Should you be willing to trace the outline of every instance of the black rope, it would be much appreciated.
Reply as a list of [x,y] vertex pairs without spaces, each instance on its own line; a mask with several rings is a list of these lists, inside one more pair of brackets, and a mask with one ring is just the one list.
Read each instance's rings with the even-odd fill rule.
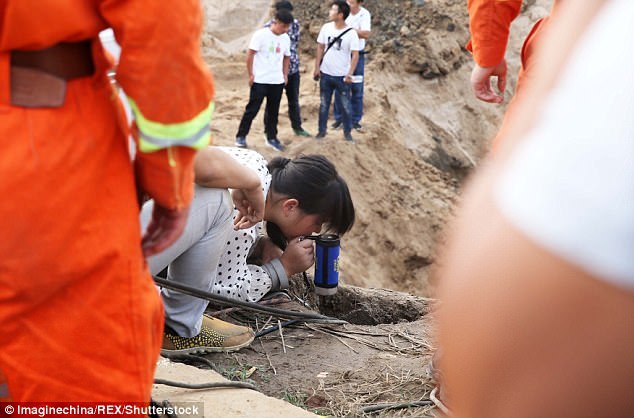
[[430,400],[424,400],[420,401],[416,401],[404,403],[398,403],[384,404],[372,405],[361,408],[360,411],[365,414],[370,413],[381,411],[408,408],[414,407],[431,406],[435,404]]
[[173,361],[177,360],[184,361],[197,362],[202,363],[210,367],[214,372],[220,373],[215,364],[207,358],[191,354],[175,353],[170,354],[160,354],[164,357],[169,359]]
[[253,390],[257,390],[253,384],[245,382],[238,382],[234,381],[224,382],[211,382],[195,384],[192,384],[161,379],[154,379],[154,384],[160,384],[169,386],[182,388],[189,389],[201,389],[224,388],[244,388]]
[[156,283],[161,286],[175,291],[202,299],[227,305],[235,306],[239,306],[245,309],[263,313],[267,313],[286,318],[301,319],[321,320],[325,322],[343,324],[348,322],[342,320],[314,313],[293,311],[284,310],[260,305],[256,303],[240,301],[217,295],[189,286],[173,281],[171,281],[154,276],[153,278]]

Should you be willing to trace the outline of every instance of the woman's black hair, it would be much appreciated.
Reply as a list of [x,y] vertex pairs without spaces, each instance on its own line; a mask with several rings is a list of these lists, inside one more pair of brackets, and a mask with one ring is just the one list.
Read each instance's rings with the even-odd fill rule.
[[[319,215],[329,231],[342,235],[351,229],[355,220],[355,210],[348,187],[345,181],[338,173],[334,165],[324,155],[302,155],[292,160],[282,157],[275,157],[268,163],[268,169],[272,177],[270,191],[298,200],[300,208],[306,213]],[[286,241],[277,225],[267,221],[267,233],[274,243],[284,249]]]

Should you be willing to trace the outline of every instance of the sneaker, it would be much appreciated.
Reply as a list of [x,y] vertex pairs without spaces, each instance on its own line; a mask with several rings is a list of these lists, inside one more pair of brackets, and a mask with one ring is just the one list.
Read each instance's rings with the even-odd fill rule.
[[272,138],[274,139],[268,139],[266,140],[266,144],[271,147],[280,152],[285,150],[285,146],[276,138]]
[[332,129],[337,129],[341,127],[342,126],[342,122],[340,121],[335,121],[331,126]]
[[197,336],[190,338],[181,337],[167,327],[164,334],[161,355],[168,357],[173,354],[182,354],[216,352],[232,352],[249,345],[254,340],[255,334],[250,328],[233,324],[211,317],[204,315],[203,322],[200,333]]
[[352,124],[352,128],[360,132],[362,132],[363,128],[361,124],[357,122]]
[[235,140],[235,146],[242,148],[247,148],[247,146],[246,137],[242,137],[238,136]]
[[347,132],[349,133],[344,133],[344,138],[347,142],[352,143],[354,143],[355,142],[351,134],[351,133]]
[[305,137],[310,137],[311,135],[311,134],[302,128],[298,128],[300,129],[294,129],[294,131],[295,135]]
[[321,140],[321,139],[325,138],[326,134],[325,132],[319,132],[315,137],[315,139]]

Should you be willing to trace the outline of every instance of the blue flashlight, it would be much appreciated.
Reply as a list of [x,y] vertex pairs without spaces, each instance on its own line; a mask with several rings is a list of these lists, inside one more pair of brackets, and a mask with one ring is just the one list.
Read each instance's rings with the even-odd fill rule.
[[322,235],[305,237],[315,241],[316,245],[316,255],[314,279],[315,291],[316,295],[332,295],[337,292],[339,269],[340,239],[338,235],[332,234],[326,234]]

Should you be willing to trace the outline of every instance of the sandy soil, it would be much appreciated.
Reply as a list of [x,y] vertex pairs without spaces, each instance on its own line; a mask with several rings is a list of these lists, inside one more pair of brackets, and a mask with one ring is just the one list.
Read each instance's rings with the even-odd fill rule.
[[[464,0],[366,0],[364,5],[373,12],[373,35],[366,70],[364,132],[354,133],[356,144],[344,143],[341,131],[330,131],[324,141],[294,137],[287,115],[286,100],[282,101],[279,137],[288,146],[285,154],[291,157],[301,153],[323,153],[334,161],[351,188],[358,217],[352,232],[343,238],[341,282],[367,288],[385,288],[421,296],[433,296],[434,284],[431,277],[443,229],[459,199],[461,183],[486,152],[488,141],[494,134],[506,107],[477,102],[472,96],[468,82],[471,68],[471,57],[462,47],[468,39],[468,19]],[[255,341],[251,347],[234,354],[209,355],[219,372],[234,379],[251,379],[265,393],[328,416],[362,416],[361,408],[370,404],[428,399],[431,386],[424,370],[433,350],[433,314],[410,316],[412,306],[427,306],[428,300],[403,294],[370,292],[360,299],[337,300],[334,304],[322,304],[323,310],[358,324],[373,324],[363,319],[384,317],[391,323],[285,329],[283,341],[278,332]],[[250,34],[267,19],[269,1],[257,0],[237,3],[203,0],[207,17],[203,43],[204,57],[215,75],[217,94],[213,130],[215,144],[231,146],[249,94],[245,66],[245,50]],[[317,85],[311,80],[315,37],[326,16],[328,1],[294,0],[295,14],[302,23],[301,65],[302,79],[300,100],[305,129],[315,134],[319,101]],[[507,57],[510,67],[509,97],[513,89],[521,41],[534,21],[547,13],[551,0],[526,0],[521,17],[514,23]],[[265,146],[261,118],[259,114],[248,138],[249,146],[270,159],[277,152]],[[430,407],[380,413],[380,416],[431,416]],[[252,315],[230,318],[248,322],[259,329],[268,318],[260,317],[256,325]],[[347,312],[330,312],[336,304]],[[382,310],[399,315],[380,315]]]
[[[327,325],[309,324],[293,328],[284,328],[282,334],[277,330],[254,341],[249,347],[231,354],[219,353],[209,354],[204,357],[214,363],[215,370],[227,379],[254,383],[259,391],[271,397],[281,399],[322,416],[363,416],[362,408],[387,403],[403,403],[428,399],[432,386],[424,368],[432,356],[434,318],[432,312],[435,301],[383,290],[369,291],[359,288],[346,288],[340,291],[342,297],[334,301],[337,306],[328,306],[327,314],[344,318],[352,323],[341,325]],[[277,320],[243,311],[227,313],[215,313],[223,319],[247,324],[257,330],[277,325]],[[433,412],[431,404],[411,409],[394,411],[388,416],[431,417]],[[283,309],[304,310],[296,301],[275,306]],[[222,395],[224,400],[240,398],[238,389]],[[386,318],[385,302],[391,307],[392,317]],[[390,319],[397,323],[375,323],[381,319]],[[175,380],[188,381],[189,377],[175,375]],[[402,313],[402,322],[393,316],[397,312]],[[356,305],[354,310],[347,301]]]
[[[466,6],[462,0],[427,0],[422,7],[409,0],[389,1],[367,0],[364,5],[373,12],[374,38],[370,43],[366,74],[364,133],[355,133],[356,145],[344,144],[341,131],[331,131],[323,142],[293,136],[288,118],[286,100],[282,100],[279,138],[289,147],[285,155],[292,156],[302,153],[322,153],[333,160],[350,185],[358,215],[356,226],[342,242],[342,282],[359,286],[387,288],[425,296],[433,294],[430,277],[442,230],[458,198],[460,183],[485,152],[488,140],[495,132],[505,107],[480,103],[473,98],[469,88],[470,56],[462,47],[468,39]],[[251,33],[268,18],[268,1],[261,0],[237,3],[203,0],[207,17],[203,46],[205,57],[216,77],[217,103],[213,126],[215,144],[231,146],[248,97],[248,87],[245,66],[245,50]],[[317,84],[312,80],[314,40],[326,16],[328,2],[294,0],[295,14],[302,24],[302,51],[300,55],[302,76],[300,100],[305,129],[315,134],[319,101]],[[510,74],[516,74],[521,41],[533,21],[547,13],[549,0],[526,1],[524,13],[514,24],[509,49]],[[269,158],[276,152],[265,146],[261,118],[258,114],[248,139],[249,145]],[[509,91],[515,86],[512,78]]]

